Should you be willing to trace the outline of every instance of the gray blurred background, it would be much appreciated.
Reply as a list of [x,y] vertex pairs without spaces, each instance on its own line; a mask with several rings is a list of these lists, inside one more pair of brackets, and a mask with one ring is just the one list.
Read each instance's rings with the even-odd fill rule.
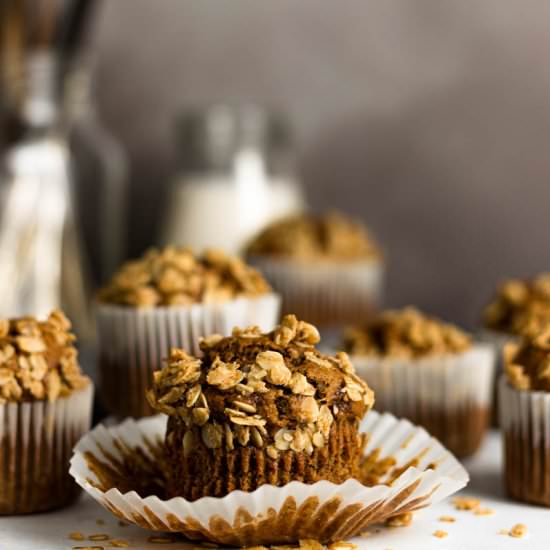
[[174,117],[180,109],[212,100],[231,99],[266,102],[291,113],[299,147],[300,170],[313,208],[338,207],[363,219],[381,241],[387,253],[389,273],[388,304],[416,303],[431,312],[472,327],[497,281],[506,276],[527,275],[550,268],[549,230],[550,216],[550,3],[533,0],[479,0],[475,2],[428,0],[230,0],[105,0],[93,38],[97,49],[96,82],[100,108],[105,122],[128,148],[132,165],[130,253],[136,255],[155,240],[165,188],[176,168]]

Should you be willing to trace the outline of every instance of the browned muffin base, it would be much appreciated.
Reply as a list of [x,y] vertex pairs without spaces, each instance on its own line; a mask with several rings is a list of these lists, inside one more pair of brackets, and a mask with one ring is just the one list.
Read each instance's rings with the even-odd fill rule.
[[479,448],[488,427],[491,412],[489,407],[468,406],[458,410],[451,411],[432,409],[418,409],[409,413],[400,411],[400,416],[404,416],[412,422],[425,428],[429,434],[436,438],[458,458],[465,458],[475,453]]
[[546,447],[543,442],[536,443],[529,438],[522,437],[510,431],[504,434],[505,450],[505,483],[508,494],[515,499],[526,502],[550,507],[550,447]]
[[143,364],[136,368],[116,362],[104,356],[100,356],[99,363],[100,387],[102,404],[109,414],[124,418],[128,417],[139,418],[156,414],[148,403],[145,397],[146,391],[151,387],[153,380],[153,372],[162,365],[155,367],[149,364]]
[[4,438],[0,455],[0,471],[2,475],[0,483],[0,515],[7,515],[26,514],[47,511],[65,506],[73,502],[80,493],[80,489],[69,474],[69,461],[72,454],[72,449],[78,438],[59,438],[52,449],[44,445],[39,448],[30,437],[26,445],[22,442],[22,437],[17,437],[10,442],[8,438]]
[[341,419],[335,422],[331,428],[328,445],[315,449],[310,456],[304,452],[280,451],[276,459],[269,458],[265,448],[245,447],[237,447],[230,451],[223,447],[211,451],[199,440],[189,456],[184,457],[182,440],[185,432],[185,425],[178,419],[170,417],[167,429],[168,497],[182,496],[188,500],[195,500],[204,496],[221,497],[234,490],[252,491],[264,484],[281,486],[293,481],[300,481],[306,483],[314,483],[320,480],[327,480],[339,484],[347,479],[359,476],[359,464],[362,453],[362,439],[358,435],[356,420]]

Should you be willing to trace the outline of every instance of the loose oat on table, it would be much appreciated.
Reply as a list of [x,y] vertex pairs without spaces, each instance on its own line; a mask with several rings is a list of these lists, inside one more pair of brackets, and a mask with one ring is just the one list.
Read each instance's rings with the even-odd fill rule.
[[346,350],[353,355],[365,356],[411,358],[439,355],[461,353],[471,348],[472,344],[471,336],[457,327],[424,314],[412,307],[408,307],[401,310],[390,310],[383,312],[363,326],[348,328],[345,333],[344,342]]
[[308,483],[323,479],[339,482],[358,475],[364,438],[358,436],[358,422],[373,405],[373,393],[364,381],[356,375],[347,355],[342,353],[332,357],[321,354],[315,347],[320,338],[315,327],[288,314],[273,331],[264,334],[256,327],[234,330],[231,337],[203,339],[200,343],[202,358],[193,357],[182,350],[173,349],[165,367],[155,374],[153,387],[146,395],[153,408],[169,415],[166,443],[173,496],[178,494],[192,500],[206,495],[221,496],[234,489],[251,490],[264,480],[275,485],[285,484],[294,479]]
[[68,534],[68,538],[71,540],[79,541],[83,541],[87,539],[86,538],[84,534],[80,532],[72,532]]
[[471,497],[455,497],[452,502],[457,510],[464,511],[472,511],[476,510],[480,507],[481,503],[479,499]]
[[433,534],[434,537],[439,538],[445,538],[449,535],[448,534],[446,531],[442,530],[436,530]]
[[162,536],[154,535],[156,536],[152,536],[148,537],[147,542],[154,544],[172,544],[176,542],[175,538]]
[[249,245],[246,252],[247,256],[270,256],[303,260],[337,260],[341,261],[381,257],[380,249],[369,234],[364,225],[339,213],[335,212],[323,215],[302,214],[275,222],[260,233]]
[[513,279],[506,281],[500,285],[492,301],[486,307],[483,313],[483,320],[486,327],[498,332],[521,336],[531,334],[538,331],[550,322],[550,273],[543,273],[531,279]]
[[446,523],[452,523],[456,522],[456,518],[452,516],[446,515],[438,517],[438,521]]
[[129,548],[130,546],[130,542],[123,539],[111,539],[109,543],[110,547],[115,548]]
[[511,528],[509,532],[509,536],[515,538],[520,538],[524,537],[527,533],[527,526],[523,524],[516,524]]
[[409,526],[412,522],[413,518],[413,514],[409,512],[397,515],[390,518],[386,521],[386,525],[390,527],[405,527]]
[[142,258],[128,262],[122,266],[109,283],[98,294],[98,300],[102,303],[145,308],[161,306],[184,306],[199,303],[221,302],[241,297],[253,297],[271,292],[270,286],[261,274],[238,258],[230,256],[219,250],[208,250],[198,257],[188,248],[167,247],[161,250],[153,249],[146,252]]
[[88,540],[95,542],[106,541],[110,539],[110,536],[107,534],[95,534],[88,536]]
[[479,508],[474,511],[474,515],[479,516],[491,516],[495,515],[495,511],[493,509],[487,508]]

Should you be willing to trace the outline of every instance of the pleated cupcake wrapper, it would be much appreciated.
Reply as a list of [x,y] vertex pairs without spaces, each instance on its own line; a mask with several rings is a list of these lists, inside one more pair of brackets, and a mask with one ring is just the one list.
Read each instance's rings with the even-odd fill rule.
[[495,371],[494,378],[495,382],[494,386],[493,409],[493,425],[498,427],[499,423],[498,398],[499,390],[497,382],[504,371],[503,354],[504,347],[507,343],[519,341],[518,337],[504,333],[488,329],[482,329],[479,334],[479,340],[493,347],[495,354]]
[[468,456],[477,450],[486,431],[492,399],[494,371],[494,351],[487,344],[476,344],[469,350],[460,354],[415,359],[371,358],[353,356],[352,361],[358,374],[366,380],[375,393],[375,406],[377,410],[390,412],[398,416],[406,417],[424,426],[459,456]]
[[505,478],[508,491],[514,497],[529,502],[550,506],[550,392],[517,390],[508,383],[506,376],[502,375],[499,381],[500,423],[505,443]]
[[369,434],[366,456],[378,449],[381,457],[394,457],[397,469],[417,461],[389,484],[384,485],[391,473],[376,486],[367,487],[352,479],[340,485],[322,481],[310,485],[295,481],[281,487],[264,485],[252,492],[234,491],[222,498],[205,497],[192,502],[179,497],[164,501],[156,496],[142,497],[132,490],[123,494],[116,488],[101,490],[98,478],[89,465],[88,456],[109,464],[112,458],[121,460],[121,447],[134,448],[139,445],[149,455],[145,441],[151,442],[163,437],[167,420],[162,416],[136,421],[130,420],[109,429],[99,426],[82,438],[76,448],[71,463],[70,473],[85,490],[106,508],[121,519],[155,531],[178,532],[193,540],[204,540],[224,545],[244,546],[290,542],[312,537],[323,542],[353,537],[370,525],[397,514],[415,510],[438,502],[466,485],[469,475],[453,456],[423,429],[389,415],[370,412],[362,422],[360,430]]
[[494,352],[490,346],[483,344],[475,344],[472,348],[464,353],[416,359],[371,358],[356,356],[351,358],[358,375],[364,378],[375,393],[377,408],[390,411],[397,415],[406,415],[417,408],[452,411],[460,408],[467,404],[489,407],[491,399],[492,383],[494,368]]
[[68,474],[69,463],[74,445],[91,427],[91,418],[93,394],[93,387],[91,383],[86,387],[54,402],[42,401],[0,404],[0,439],[1,443],[0,466],[0,514],[20,514],[46,510],[58,507],[71,501],[78,492],[77,486]]
[[277,260],[261,257],[252,257],[249,262],[258,268],[270,282],[275,290],[282,295],[284,313],[294,313],[300,318],[315,324],[332,326],[341,323],[359,322],[381,303],[384,275],[384,266],[382,262],[374,260],[339,263],[302,263],[285,260]]
[[280,297],[276,294],[268,294],[255,298],[242,298],[222,303],[203,304],[181,307],[163,307],[143,309],[99,304],[97,308],[96,315],[99,342],[98,346],[101,379],[100,388],[105,405],[111,413],[121,416],[141,416],[152,413],[143,397],[151,384],[153,371],[162,367],[162,360],[168,356],[171,347],[183,348],[191,353],[199,353],[198,343],[200,338],[216,333],[229,336],[233,328],[257,325],[266,331],[272,329],[278,322],[280,307]]

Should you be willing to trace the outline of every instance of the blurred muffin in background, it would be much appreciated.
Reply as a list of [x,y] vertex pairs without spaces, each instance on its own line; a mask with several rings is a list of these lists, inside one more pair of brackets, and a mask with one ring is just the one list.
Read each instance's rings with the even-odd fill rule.
[[383,285],[384,265],[381,251],[364,225],[340,213],[333,212],[324,215],[304,214],[276,222],[264,229],[247,247],[246,256],[251,263],[260,269],[283,299],[283,312],[293,314],[324,327],[359,322],[369,316],[379,306]]
[[24,514],[51,510],[71,503],[79,493],[78,487],[69,475],[69,462],[74,444],[90,429],[93,395],[92,383],[80,370],[70,322],[61,311],[53,311],[44,322],[31,317],[0,320],[0,442],[0,515]]
[[310,483],[327,480],[337,484],[359,476],[364,441],[358,430],[360,421],[373,404],[373,392],[356,374],[345,352],[330,356],[321,354],[315,347],[319,340],[319,333],[314,326],[287,315],[273,331],[263,334],[258,327],[235,329],[231,337],[210,336],[201,342],[202,358],[193,357],[183,350],[173,349],[165,368],[155,374],[153,387],[147,395],[152,406],[169,416],[166,434],[169,496],[182,496],[191,501],[206,496],[221,497],[235,490],[252,491],[264,484],[279,486],[295,481]]
[[[497,359],[496,370],[496,380],[503,371],[503,348],[509,342],[518,341],[521,336],[537,333],[543,327],[550,322],[550,273],[542,273],[531,279],[509,279],[499,285],[490,303],[484,308],[482,316],[483,326],[481,338],[494,347]],[[494,425],[498,424],[498,392],[495,384],[495,394],[493,416]]]
[[273,328],[278,321],[280,300],[260,273],[239,259],[217,250],[207,250],[200,256],[185,248],[167,247],[161,250],[151,249],[141,258],[124,264],[108,285],[98,293],[97,316],[99,347],[100,392],[105,406],[112,415],[139,417],[153,413],[143,396],[152,382],[152,373],[162,367],[162,359],[168,356],[172,346],[198,352],[198,339],[213,333],[230,334],[233,326],[260,325],[265,331]]
[[531,332],[519,342],[506,344],[503,351],[504,373],[499,384],[500,420],[505,446],[505,482],[508,493],[514,498],[539,505],[550,506],[550,411],[550,324],[541,330]]
[[344,348],[348,351],[359,375],[366,378],[376,394],[376,408],[381,411],[388,411],[398,416],[407,417],[414,423],[424,426],[429,433],[436,437],[455,454],[460,457],[472,455],[479,447],[487,428],[491,404],[494,364],[494,354],[491,346],[474,343],[470,335],[455,326],[426,315],[414,308],[409,307],[404,309],[384,312],[364,325],[348,329],[345,335]]

